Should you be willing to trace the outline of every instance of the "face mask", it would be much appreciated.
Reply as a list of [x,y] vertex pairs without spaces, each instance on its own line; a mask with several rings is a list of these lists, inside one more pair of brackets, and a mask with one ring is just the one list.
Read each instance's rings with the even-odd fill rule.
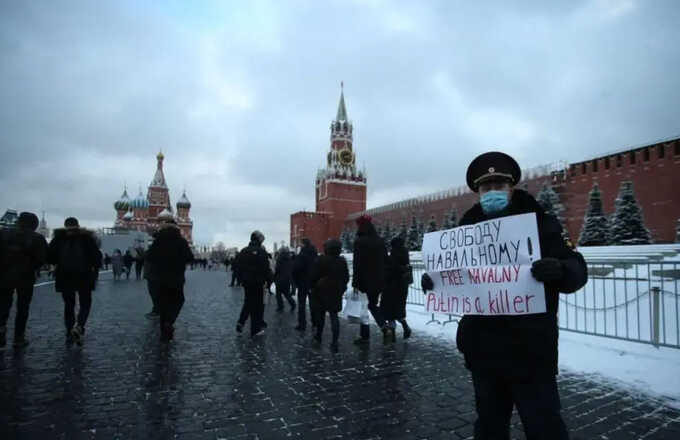
[[485,193],[481,196],[480,201],[483,211],[487,214],[492,214],[500,211],[507,207],[509,203],[508,197],[509,197],[508,193],[505,191],[492,190]]

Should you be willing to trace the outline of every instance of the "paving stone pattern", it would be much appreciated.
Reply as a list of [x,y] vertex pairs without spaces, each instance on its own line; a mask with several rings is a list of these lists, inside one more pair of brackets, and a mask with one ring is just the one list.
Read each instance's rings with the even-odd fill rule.
[[[471,380],[452,344],[416,331],[409,341],[385,346],[374,328],[370,348],[357,348],[352,343],[359,329],[341,319],[340,353],[329,352],[330,330],[325,334],[323,346],[314,346],[310,333],[295,332],[295,313],[276,313],[273,297],[264,312],[269,325],[264,336],[255,339],[235,333],[235,323],[242,301],[242,289],[226,287],[226,272],[188,271],[185,306],[177,324],[176,341],[167,346],[160,343],[157,323],[142,316],[151,308],[144,281],[112,281],[105,275],[95,294],[84,347],[68,347],[64,342],[62,301],[51,285],[36,288],[29,321],[30,346],[19,352],[8,346],[0,355],[0,439],[56,439],[171,439],[445,439],[471,438],[475,416]],[[677,411],[648,398],[575,374],[560,374],[559,379],[565,418],[574,439],[680,439],[680,416]],[[512,438],[524,438],[517,414],[513,416]]]

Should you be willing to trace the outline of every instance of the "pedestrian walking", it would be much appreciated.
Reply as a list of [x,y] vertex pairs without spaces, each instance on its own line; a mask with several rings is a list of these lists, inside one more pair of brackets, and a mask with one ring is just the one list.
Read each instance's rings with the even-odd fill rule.
[[26,346],[29,342],[25,335],[30,305],[32,299],[36,273],[47,260],[47,250],[48,246],[43,236],[35,232],[39,224],[39,219],[35,214],[28,212],[23,212],[18,216],[16,229],[6,229],[0,231],[0,349],[6,345],[6,326],[13,301],[14,291],[17,296],[17,307],[15,319],[14,338],[14,347],[19,348]]
[[144,248],[140,246],[140,247],[135,248],[134,263],[136,275],[136,280],[142,279],[142,273],[145,261],[145,252]]
[[231,280],[230,287],[239,286],[241,285],[241,283],[239,275],[239,262],[240,252],[237,252],[235,256],[232,259],[231,265],[232,267],[232,276]]
[[244,303],[237,323],[236,330],[241,333],[247,319],[250,318],[251,322],[251,336],[257,336],[262,334],[266,325],[263,318],[264,308],[264,294],[267,285],[273,281],[273,275],[271,271],[268,257],[266,251],[262,245],[265,237],[261,232],[256,230],[251,235],[249,245],[240,251],[239,258],[239,274],[244,287]]
[[279,250],[275,265],[274,278],[276,291],[277,311],[283,311],[284,307],[283,297],[287,300],[290,306],[290,310],[292,311],[296,308],[296,303],[293,299],[290,291],[292,275],[292,259],[289,250],[286,246],[282,246]]
[[134,261],[134,258],[131,253],[129,249],[127,249],[123,257],[123,263],[125,268],[126,278],[128,281],[131,271],[132,265]]
[[318,254],[316,249],[308,238],[302,238],[302,246],[299,253],[295,259],[292,274],[297,287],[298,297],[298,324],[295,329],[303,332],[306,328],[307,300],[310,299],[310,321],[313,327],[316,325],[314,313],[314,305],[309,297],[310,289],[309,278],[312,265]]
[[381,296],[381,300],[380,307],[391,330],[390,336],[395,343],[396,338],[396,321],[400,323],[403,329],[403,338],[408,339],[411,334],[411,330],[406,320],[406,302],[408,295],[409,285],[413,282],[408,250],[405,248],[404,239],[400,235],[392,239],[390,243],[390,253],[387,261],[386,272],[386,284],[385,291]]
[[168,342],[174,338],[174,325],[185,301],[184,290],[186,265],[192,261],[193,255],[186,240],[182,236],[173,218],[164,221],[161,228],[156,234],[153,242],[148,250],[146,263],[149,267],[147,273],[150,295],[156,294],[158,307],[160,315],[160,337],[162,342]]
[[[568,439],[568,432],[560,414],[560,401],[556,381],[558,358],[557,344],[558,338],[557,312],[560,292],[571,293],[581,288],[587,282],[587,268],[584,259],[562,235],[562,227],[555,217],[546,213],[529,193],[516,187],[521,177],[520,167],[512,157],[500,152],[491,152],[480,155],[472,161],[467,170],[467,183],[471,189],[479,194],[479,202],[466,212],[460,222],[461,227],[490,219],[527,213],[536,213],[541,259],[534,262],[531,269],[533,277],[544,284],[547,313],[512,316],[492,316],[464,315],[459,324],[456,341],[459,350],[463,353],[466,366],[471,372],[475,396],[477,419],[474,425],[475,440],[509,438],[509,425],[513,407],[517,407],[527,439]],[[421,280],[424,290],[433,289],[432,279],[426,273]]]
[[[385,343],[391,342],[393,338],[393,330],[387,325],[379,306],[380,296],[385,287],[385,266],[387,258],[387,253],[385,245],[381,237],[377,233],[370,216],[363,215],[356,219],[357,227],[357,237],[354,242],[353,273],[352,286],[359,291],[367,294],[368,308],[376,323],[382,330]],[[370,338],[370,326],[362,323],[360,327],[360,337],[354,341],[356,345],[368,345]]]
[[[95,289],[99,270],[102,264],[102,256],[100,252],[93,232],[79,226],[78,219],[69,216],[64,223],[64,228],[55,229],[53,240],[49,243],[48,254],[48,260],[55,265],[55,291],[61,292],[64,303],[64,321],[66,329],[66,343],[75,343],[82,345],[85,332],[85,327],[90,311],[92,300],[92,293]],[[78,297],[79,309],[77,320],[75,314],[76,292]]]
[[105,253],[104,256],[104,269],[108,271],[108,267],[111,263],[111,256],[107,253]]
[[[160,310],[158,298],[158,287],[159,283],[154,283],[153,279],[156,279],[158,275],[152,272],[152,265],[148,261],[148,252],[144,252],[144,257],[145,261],[143,267],[143,277],[147,282],[147,289],[152,302],[152,310],[144,315],[148,318],[155,318],[160,316]],[[155,239],[157,233],[155,233],[151,236]]]
[[111,257],[111,261],[113,276],[114,280],[120,280],[124,269],[123,263],[123,259],[121,251],[119,249],[115,249]]
[[324,242],[324,255],[317,258],[313,264],[310,275],[311,294],[317,306],[317,322],[316,333],[314,337],[317,343],[321,344],[326,312],[328,313],[330,321],[332,334],[331,351],[338,352],[339,324],[338,314],[342,309],[342,299],[349,281],[349,272],[346,260],[340,255],[342,246],[341,242],[335,238]]

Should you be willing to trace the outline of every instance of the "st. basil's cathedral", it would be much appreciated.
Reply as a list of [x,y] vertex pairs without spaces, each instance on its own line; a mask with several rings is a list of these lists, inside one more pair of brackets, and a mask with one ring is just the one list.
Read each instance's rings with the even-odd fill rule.
[[141,186],[138,195],[132,200],[129,196],[126,188],[120,198],[113,204],[116,211],[116,219],[114,223],[114,228],[140,231],[151,234],[159,229],[161,223],[168,219],[174,219],[178,226],[182,235],[188,242],[192,244],[192,236],[193,222],[189,215],[191,204],[184,191],[176,204],[176,215],[170,201],[169,191],[163,171],[164,155],[160,151],[157,156],[157,168],[154,176],[148,188],[146,196],[142,193]]

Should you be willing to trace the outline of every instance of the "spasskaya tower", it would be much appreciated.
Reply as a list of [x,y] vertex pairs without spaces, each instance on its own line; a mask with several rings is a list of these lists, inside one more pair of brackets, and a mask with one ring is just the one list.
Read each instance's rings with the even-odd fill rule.
[[336,116],[330,126],[330,148],[326,156],[326,166],[318,170],[315,181],[315,192],[316,212],[308,212],[302,211],[291,215],[291,246],[298,246],[302,238],[308,237],[318,249],[322,249],[323,242],[330,238],[339,238],[344,222],[349,214],[364,211],[366,207],[366,198],[367,180],[365,170],[359,170],[356,165],[356,156],[353,146],[353,123],[348,119],[344,95],[344,89],[341,82],[341,93]]

